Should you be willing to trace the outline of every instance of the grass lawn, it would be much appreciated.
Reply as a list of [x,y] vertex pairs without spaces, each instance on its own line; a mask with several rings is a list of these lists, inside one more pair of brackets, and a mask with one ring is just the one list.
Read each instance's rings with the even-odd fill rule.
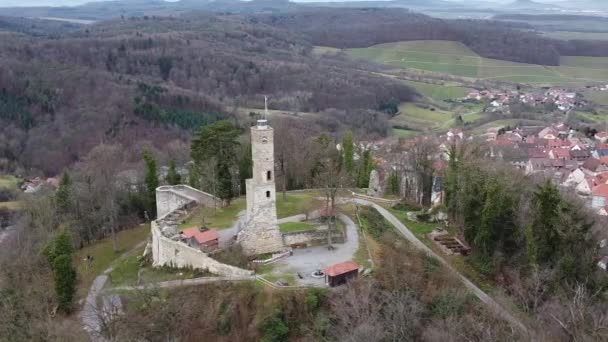
[[138,285],[138,277],[140,282],[139,284],[154,283],[173,280],[178,280],[189,279],[206,276],[214,276],[211,274],[200,270],[182,269],[174,269],[167,267],[163,267],[153,268],[148,265],[142,267],[141,262],[139,259],[144,249],[141,250],[126,258],[117,261],[113,266],[113,270],[109,275],[109,284],[114,287],[121,286],[129,286]]
[[280,231],[283,233],[297,232],[301,231],[305,231],[314,230],[315,226],[308,223],[302,222],[287,222],[285,223],[279,224]]
[[245,197],[239,197],[231,202],[230,206],[223,208],[203,207],[196,210],[187,218],[185,222],[180,225],[180,228],[183,229],[195,226],[201,226],[204,218],[205,223],[209,228],[219,229],[223,229],[232,227],[238,217],[238,213],[246,209],[246,201]]
[[283,195],[281,192],[277,192],[276,198],[277,216],[279,219],[305,213],[306,210],[315,205],[322,206],[322,202],[316,198],[322,195],[314,190],[310,192],[287,193],[286,199],[283,199]]
[[[150,233],[150,228],[149,224],[145,224],[132,229],[126,230],[119,232],[117,238],[119,251],[115,253],[113,250],[111,238],[107,238],[76,251],[75,256],[75,262],[79,279],[78,294],[80,298],[85,296],[94,278],[110,267],[113,262],[124,253],[130,250],[139,243],[146,240]],[[88,266],[84,259],[88,255],[92,257],[93,261]]]

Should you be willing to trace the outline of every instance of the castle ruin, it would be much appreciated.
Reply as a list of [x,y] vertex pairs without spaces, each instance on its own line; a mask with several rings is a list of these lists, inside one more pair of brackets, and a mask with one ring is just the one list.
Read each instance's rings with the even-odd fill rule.
[[246,197],[247,207],[245,223],[236,237],[246,255],[256,255],[284,251],[283,239],[277,223],[276,202],[276,193],[274,169],[274,153],[273,130],[268,124],[267,119],[260,119],[251,129],[252,158],[253,162],[253,177],[246,180]]

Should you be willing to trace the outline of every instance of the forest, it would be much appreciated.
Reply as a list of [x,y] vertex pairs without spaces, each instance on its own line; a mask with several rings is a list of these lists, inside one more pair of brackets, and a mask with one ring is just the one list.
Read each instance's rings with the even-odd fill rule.
[[[138,18],[112,21],[65,33],[56,39],[6,34],[8,38],[0,43],[0,119],[2,123],[0,138],[3,153],[0,165],[8,169],[24,168],[36,170],[48,175],[56,175],[101,142],[125,143],[131,148],[150,142],[159,148],[174,140],[187,141],[190,134],[199,125],[230,117],[244,129],[248,119],[237,113],[240,108],[260,108],[264,95],[269,95],[271,109],[316,113],[300,118],[314,122],[328,122],[327,129],[340,130],[344,127],[379,135],[386,134],[388,115],[380,110],[386,103],[412,101],[417,95],[415,91],[402,83],[374,75],[352,62],[336,58],[314,56],[310,43],[287,31],[260,24],[253,24],[237,16],[196,15],[180,18]],[[346,115],[363,119],[342,120]]]

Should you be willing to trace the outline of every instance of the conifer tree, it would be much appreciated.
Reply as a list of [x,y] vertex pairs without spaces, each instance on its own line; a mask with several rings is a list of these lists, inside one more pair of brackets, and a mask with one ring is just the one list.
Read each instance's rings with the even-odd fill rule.
[[176,185],[181,183],[181,176],[178,172],[177,173],[175,160],[171,160],[169,166],[168,172],[166,178],[166,182],[170,185]]
[[47,246],[43,252],[47,258],[53,271],[55,292],[57,297],[58,305],[59,310],[66,313],[70,312],[72,306],[72,302],[76,288],[76,271],[72,263],[72,257],[73,249],[70,235],[65,230],[55,238],[51,244]]
[[57,190],[55,196],[57,207],[61,213],[67,213],[70,211],[72,204],[72,182],[68,172],[66,170],[62,176]]
[[143,155],[144,160],[146,165],[146,170],[144,182],[145,182],[146,200],[148,211],[152,217],[156,217],[156,212],[155,197],[156,189],[159,185],[158,177],[157,172],[156,161],[152,155],[149,151],[145,151]]
[[343,149],[344,163],[345,169],[348,174],[352,174],[354,170],[354,151],[353,134],[349,130],[344,136],[342,141]]

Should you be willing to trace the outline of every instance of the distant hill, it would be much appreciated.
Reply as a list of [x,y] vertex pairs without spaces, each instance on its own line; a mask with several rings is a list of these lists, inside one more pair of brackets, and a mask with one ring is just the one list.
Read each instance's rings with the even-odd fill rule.
[[549,4],[541,3],[530,0],[516,0],[513,2],[505,5],[504,7],[508,9],[515,9],[519,10],[524,9],[540,9],[555,8],[559,8],[559,6],[553,4]]

